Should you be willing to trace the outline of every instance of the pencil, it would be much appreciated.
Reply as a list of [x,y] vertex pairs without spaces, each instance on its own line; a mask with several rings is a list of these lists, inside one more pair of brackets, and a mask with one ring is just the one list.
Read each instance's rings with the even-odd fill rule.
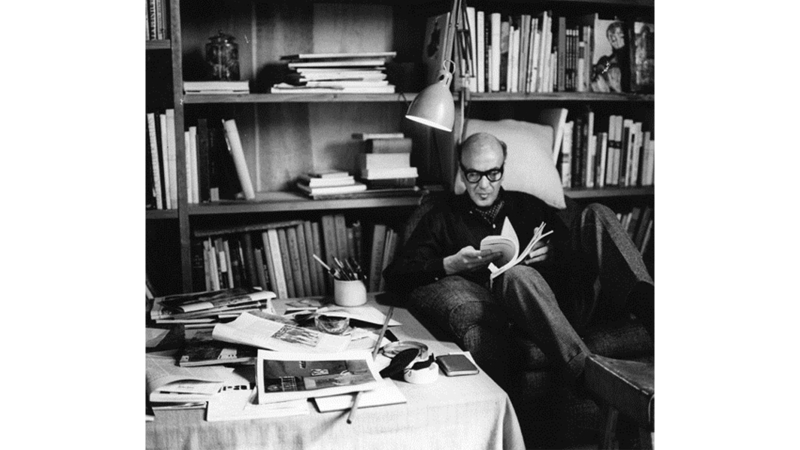
[[[386,316],[385,320],[379,333],[378,338],[373,348],[372,353],[372,358],[375,358],[380,347],[380,344],[384,336],[394,311],[394,306],[391,306]],[[354,401],[347,419],[347,423],[350,424],[352,423],[355,416],[363,391],[359,391],[356,395]]]

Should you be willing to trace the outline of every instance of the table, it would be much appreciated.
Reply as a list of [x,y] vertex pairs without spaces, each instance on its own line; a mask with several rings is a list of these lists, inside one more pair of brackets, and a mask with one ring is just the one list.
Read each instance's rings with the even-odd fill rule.
[[[146,424],[146,449],[409,449],[525,449],[524,443],[515,411],[506,393],[482,371],[477,376],[447,377],[441,374],[437,381],[427,386],[395,381],[408,403],[360,409],[353,424],[346,424],[348,411],[320,413],[311,405],[310,415],[239,421],[209,422],[204,421],[205,410],[156,411],[155,420]],[[395,307],[394,318],[403,325],[391,329],[400,340],[414,340],[424,343],[437,355],[460,351],[455,343],[438,341],[407,309]],[[376,302],[371,293],[368,302],[386,313],[389,307]],[[286,300],[277,300],[276,309],[280,312],[284,309]]]

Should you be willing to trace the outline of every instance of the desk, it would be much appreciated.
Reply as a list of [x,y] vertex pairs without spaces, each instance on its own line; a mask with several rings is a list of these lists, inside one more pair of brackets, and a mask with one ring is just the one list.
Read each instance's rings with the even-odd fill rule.
[[[477,376],[445,377],[442,373],[434,384],[418,385],[395,381],[408,403],[360,409],[353,424],[346,424],[348,411],[319,413],[312,404],[308,415],[241,421],[205,422],[205,410],[156,411],[155,421],[146,423],[146,449],[370,449],[409,449],[525,449],[516,414],[506,393],[482,371]],[[403,325],[391,329],[399,339],[423,342],[437,355],[460,350],[455,343],[437,341],[428,330],[405,309],[395,307],[394,318]],[[369,302],[385,313],[389,307],[376,303],[371,294]],[[277,301],[276,309],[283,312],[286,301]]]

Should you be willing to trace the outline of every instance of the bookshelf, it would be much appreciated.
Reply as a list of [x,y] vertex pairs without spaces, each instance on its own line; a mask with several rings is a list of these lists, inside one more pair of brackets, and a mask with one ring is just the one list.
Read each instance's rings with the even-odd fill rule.
[[[327,213],[345,211],[349,219],[371,220],[391,209],[398,224],[418,203],[420,196],[324,200],[309,200],[292,189],[294,177],[310,170],[341,169],[355,171],[360,145],[349,137],[354,132],[404,132],[414,140],[413,163],[420,169],[420,183],[450,185],[450,174],[440,167],[452,164],[452,148],[440,153],[442,146],[452,146],[452,137],[423,130],[403,119],[404,112],[421,87],[420,57],[427,17],[450,10],[450,2],[425,0],[399,1],[392,0],[321,2],[264,1],[196,2],[169,0],[171,39],[147,41],[148,97],[152,88],[161,91],[160,100],[147,108],[173,108],[175,112],[176,165],[186,167],[186,143],[182,132],[204,117],[210,122],[226,118],[236,118],[258,201],[227,201],[193,204],[187,200],[187,171],[177,170],[178,199],[174,209],[146,211],[147,227],[170,231],[168,263],[178,268],[175,285],[165,287],[167,291],[188,291],[192,289],[192,233],[199,225],[284,220],[294,215],[313,220]],[[291,53],[396,51],[398,64],[417,64],[417,78],[409,79],[401,94],[266,94],[281,70],[280,56]],[[538,108],[560,106],[572,109],[588,104],[600,111],[643,117],[652,124],[654,96],[587,92],[558,92],[550,93],[467,93],[467,117],[483,118],[498,117],[497,110],[521,120]],[[237,37],[241,78],[250,80],[250,94],[221,95],[183,94],[183,81],[204,80],[203,59],[205,42],[220,30]],[[653,0],[630,0],[530,2],[508,0],[502,1],[468,1],[468,6],[511,14],[549,9],[568,11],[653,15]],[[581,202],[598,201],[622,205],[653,204],[654,187],[638,188],[568,189],[565,194]],[[150,73],[156,69],[169,85],[169,91],[150,85]],[[455,94],[458,106],[462,96]]]

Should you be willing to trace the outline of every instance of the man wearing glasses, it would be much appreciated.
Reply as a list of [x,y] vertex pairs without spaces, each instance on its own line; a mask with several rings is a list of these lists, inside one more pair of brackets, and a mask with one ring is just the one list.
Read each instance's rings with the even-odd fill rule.
[[[458,149],[459,175],[466,186],[465,194],[453,195],[423,216],[410,237],[384,272],[388,290],[408,294],[409,306],[420,317],[428,318],[453,334],[460,345],[471,353],[480,366],[502,387],[508,390],[511,370],[509,323],[513,323],[537,343],[551,361],[555,361],[565,374],[577,383],[581,381],[585,358],[591,353],[575,331],[586,325],[604,307],[593,294],[592,260],[571,247],[569,230],[553,209],[537,198],[527,193],[503,190],[502,185],[507,150],[505,144],[489,133],[477,133],[467,138]],[[500,234],[506,218],[511,222],[522,246],[530,241],[536,228],[543,222],[553,233],[534,247],[521,263],[507,271],[490,283],[488,265],[501,255],[480,249],[480,242],[486,236]],[[637,315],[649,316],[648,331],[652,330],[652,289],[635,297],[649,297],[641,308],[629,307]],[[641,267],[625,268],[623,276],[639,289],[637,276],[642,275],[651,281],[642,262]],[[627,277],[632,270],[636,276]]]

